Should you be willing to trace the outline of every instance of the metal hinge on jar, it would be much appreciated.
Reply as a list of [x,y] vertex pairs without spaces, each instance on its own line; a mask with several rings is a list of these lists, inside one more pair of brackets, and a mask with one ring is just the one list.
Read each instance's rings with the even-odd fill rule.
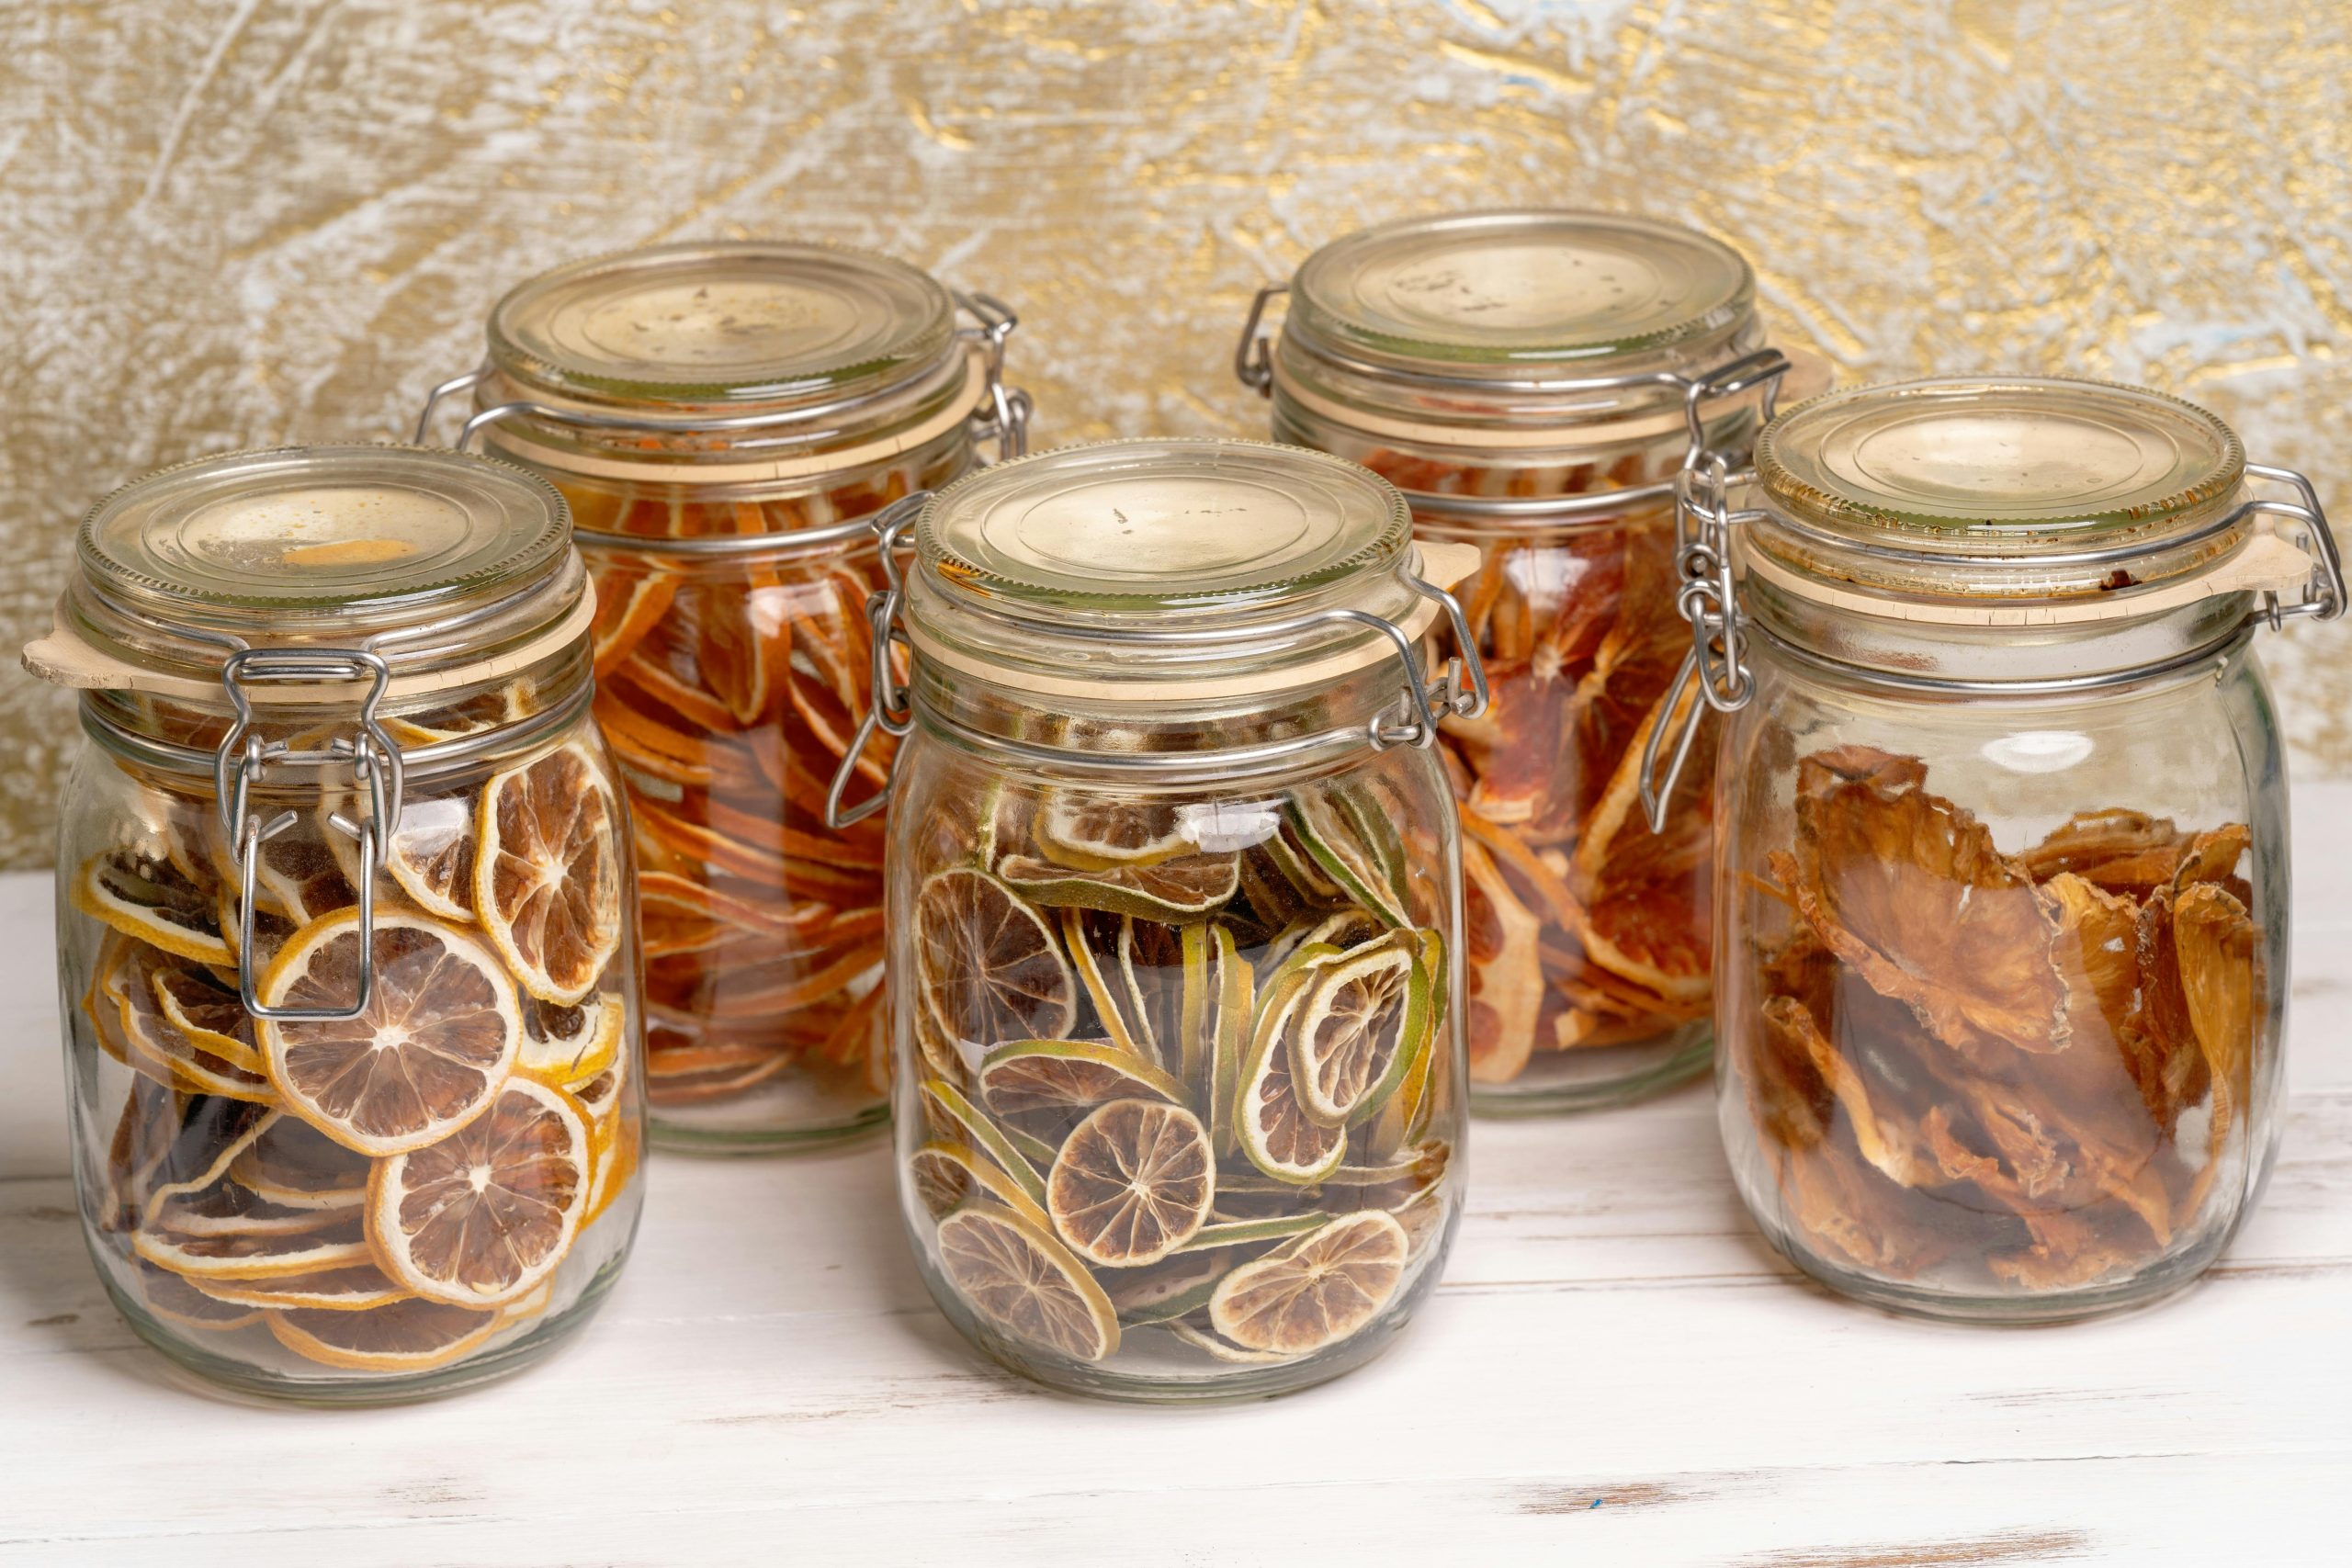
[[[1644,748],[1638,794],[1652,831],[1663,830],[1667,808],[1701,727],[1702,706],[1725,715],[1742,708],[1754,695],[1755,682],[1745,657],[1743,623],[1731,557],[1732,529],[1769,515],[1758,510],[1731,511],[1728,499],[1732,487],[1756,479],[1753,468],[1734,473],[1719,455],[1682,473],[1677,482],[1677,608],[1691,628],[1691,640]],[[2338,619],[2347,607],[2346,584],[2338,546],[2313,487],[2301,472],[2247,462],[2246,475],[2294,490],[2297,502],[2252,497],[2187,537],[2165,541],[2168,549],[2226,536],[2256,517],[2274,517],[2301,525],[2301,537],[2291,542],[2312,560],[2301,599],[2283,604],[2276,589],[2263,588],[2259,604],[2236,628],[2240,635],[2266,625],[2277,630],[2291,616]],[[2028,695],[2087,692],[2131,683],[2211,658],[2209,649],[2162,663],[2077,676],[2027,681],[1973,682],[1870,674],[1877,683],[1947,693]],[[2144,545],[2034,557],[2036,564],[2052,567],[2121,564],[2146,553]],[[1909,552],[1880,544],[1875,551],[1943,567],[2006,564],[2007,557],[1971,558],[1948,552]],[[2226,563],[2204,579],[2212,593],[2246,591]]]
[[[1323,750],[1363,744],[1377,750],[1395,746],[1432,747],[1444,716],[1478,717],[1487,710],[1490,691],[1463,611],[1453,592],[1409,572],[1407,584],[1444,611],[1463,656],[1450,658],[1441,674],[1429,677],[1412,637],[1393,622],[1365,611],[1338,606],[1248,628],[1254,638],[1298,636],[1338,626],[1360,626],[1389,640],[1402,666],[1403,688],[1396,701],[1363,725],[1340,727],[1280,741],[1210,752],[1121,754],[1114,763],[1144,771],[1170,772],[1196,768],[1211,758],[1238,766],[1274,761]],[[918,491],[870,518],[888,584],[867,600],[873,650],[869,705],[829,786],[825,808],[826,825],[838,831],[881,810],[890,795],[891,775],[875,794],[854,805],[844,805],[847,789],[865,750],[876,730],[902,739],[912,728],[911,687],[898,679],[893,647],[904,648],[910,660],[915,649],[900,620],[905,591],[897,551],[930,494]],[[1069,627],[1062,634],[1117,644],[1198,645],[1228,635],[1212,631],[1152,631]],[[991,738],[987,747],[1035,761],[1051,761],[1054,752]]]
[[[328,1021],[356,1018],[369,1006],[374,980],[374,881],[383,868],[389,836],[401,811],[402,765],[401,751],[379,720],[378,710],[391,679],[384,656],[367,649],[242,649],[227,657],[220,680],[236,716],[215,753],[216,802],[239,888],[238,973],[241,1001],[249,1015],[270,1021]],[[327,813],[329,827],[356,842],[361,874],[356,877],[358,958],[356,995],[348,1006],[278,1007],[265,1005],[257,995],[256,875],[263,844],[297,825],[300,814],[288,808],[265,820],[251,809],[250,792],[270,773],[284,771],[347,773],[368,802],[366,815],[355,818],[339,808]],[[368,682],[352,732],[299,750],[284,741],[264,741],[255,728],[251,685]]]

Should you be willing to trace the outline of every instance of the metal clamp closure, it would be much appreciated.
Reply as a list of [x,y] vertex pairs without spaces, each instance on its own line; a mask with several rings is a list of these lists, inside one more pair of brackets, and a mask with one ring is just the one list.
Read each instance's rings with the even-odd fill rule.
[[[1685,468],[1676,483],[1677,609],[1691,627],[1691,649],[1684,656],[1645,743],[1637,791],[1652,832],[1663,830],[1668,806],[1701,727],[1701,706],[1726,715],[1745,705],[1754,694],[1755,681],[1746,660],[1729,544],[1731,526],[1758,513],[1730,512],[1727,498],[1733,477],[1723,456],[1710,454],[1703,466]],[[1662,777],[1658,766],[1662,754],[1667,760]]]
[[[214,755],[217,806],[240,888],[238,964],[241,1001],[255,1019],[276,1021],[328,1021],[356,1018],[368,1008],[373,987],[373,885],[383,865],[388,838],[401,810],[402,764],[400,751],[377,714],[391,676],[383,655],[366,649],[242,649],[226,659],[220,679],[236,717]],[[356,996],[348,1006],[267,1007],[256,996],[256,876],[263,843],[297,825],[300,814],[288,808],[265,821],[250,809],[250,792],[269,772],[305,769],[319,772],[348,770],[368,798],[367,814],[356,819],[338,809],[328,814],[330,827],[357,842],[361,873],[356,878],[359,959]],[[249,684],[368,681],[353,735],[334,738],[324,746],[296,750],[284,741],[265,741],[256,730]]]
[[1256,292],[1244,322],[1233,361],[1235,373],[1241,385],[1270,398],[1274,376],[1270,355],[1273,330],[1263,322],[1267,308],[1272,299],[1288,294],[1291,286],[1287,282],[1264,285]]
[[2257,617],[2276,630],[2290,616],[2310,616],[2324,622],[2343,616],[2347,604],[2346,581],[2337,544],[2313,486],[2302,473],[2283,468],[2250,463],[2245,465],[2248,475],[2292,488],[2300,495],[2300,504],[2256,498],[2246,503],[2244,512],[2288,518],[2304,524],[2307,535],[2302,547],[2314,558],[2311,582],[2303,600],[2292,604],[2281,604],[2277,592],[2267,592]]
[[1025,390],[1009,387],[1004,380],[1005,342],[1019,324],[1018,315],[1004,302],[986,293],[974,291],[954,294],[958,307],[975,318],[978,327],[959,330],[958,337],[982,344],[986,355],[987,389],[990,409],[989,418],[974,429],[975,441],[994,441],[998,448],[995,461],[1001,462],[1025,455],[1027,448],[1027,428],[1034,404]]
[[897,553],[904,537],[932,493],[926,491],[910,493],[865,521],[875,536],[887,586],[868,596],[865,611],[872,635],[868,703],[849,747],[830,783],[823,813],[826,826],[836,832],[869,817],[886,805],[895,773],[896,755],[880,788],[854,806],[844,807],[845,793],[866,747],[876,730],[902,739],[913,727],[910,691],[897,680],[892,655],[893,645],[912,648],[899,621],[905,585]]

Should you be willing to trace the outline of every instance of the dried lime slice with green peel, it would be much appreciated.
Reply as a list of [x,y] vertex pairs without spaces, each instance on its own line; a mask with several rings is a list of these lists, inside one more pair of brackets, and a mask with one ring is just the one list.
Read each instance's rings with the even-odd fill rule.
[[1105,1292],[1084,1268],[1052,1234],[1012,1210],[979,1204],[956,1211],[941,1222],[935,1237],[942,1274],[976,1314],[1007,1336],[1082,1362],[1101,1361],[1117,1349],[1120,1335],[1116,1315]]
[[1342,786],[1295,795],[1287,808],[1288,824],[1317,869],[1341,889],[1349,898],[1392,926],[1406,926],[1409,919],[1403,846],[1393,827],[1362,792]]
[[1216,1222],[1204,1224],[1179,1251],[1183,1252],[1285,1241],[1318,1229],[1330,1222],[1330,1215],[1320,1211],[1311,1210],[1299,1213],[1259,1219]]
[[1320,1182],[1343,1160],[1348,1144],[1344,1129],[1321,1126],[1306,1118],[1298,1101],[1286,1037],[1320,963],[1335,955],[1329,949],[1312,946],[1302,948],[1270,982],[1259,1007],[1250,1053],[1240,1073],[1234,1111],[1236,1136],[1241,1151],[1261,1172],[1278,1180],[1303,1186]]
[[929,1122],[944,1141],[965,1140],[1001,1168],[1037,1209],[1045,1207],[1045,1183],[1037,1167],[1007,1137],[1006,1134],[959,1090],[943,1079],[931,1077],[919,1086]]
[[978,1070],[977,1090],[979,1102],[998,1122],[1042,1140],[1057,1140],[1099,1105],[1122,1099],[1152,1099],[1182,1106],[1190,1100],[1182,1084],[1136,1055],[1106,1041],[1056,1041],[1014,1042],[990,1051]]
[[1377,1210],[1349,1214],[1227,1274],[1212,1295],[1209,1311],[1212,1325],[1219,1337],[1247,1350],[1301,1356],[1345,1339],[1367,1325],[1393,1297],[1400,1283],[1410,1247],[1406,1232],[1394,1217]]
[[934,1219],[980,1197],[989,1198],[1043,1227],[1051,1225],[1048,1217],[1004,1168],[961,1141],[935,1138],[922,1145],[907,1157],[907,1171],[912,1187]]
[[1231,1254],[1221,1250],[1193,1248],[1188,1246],[1159,1263],[1114,1272],[1102,1281],[1123,1325],[1131,1327],[1169,1322],[1205,1309],[1212,1292],[1235,1262]]
[[1008,855],[997,869],[1006,883],[1040,908],[1081,908],[1169,923],[1209,913],[1232,899],[1238,887],[1238,855],[1192,855],[1145,865],[1079,870],[1028,856]]
[[1213,1142],[1220,1157],[1230,1156],[1238,1148],[1234,1121],[1234,1103],[1253,1021],[1256,993],[1254,970],[1239,953],[1229,931],[1220,925],[1211,932],[1212,964],[1208,980],[1211,996],[1211,1035],[1208,1044],[1207,1094]]
[[1419,934],[1408,928],[1363,943],[1317,965],[1287,1032],[1295,1089],[1301,1113],[1320,1125],[1340,1129],[1367,1120],[1385,1104],[1426,1050],[1430,1021],[1430,985],[1421,962]]
[[1046,920],[994,876],[967,866],[942,870],[926,879],[917,896],[915,913],[918,985],[934,1021],[950,1041],[990,1045],[1006,1040],[1064,1036],[1076,1018],[1076,989],[1069,965]]
[[1216,1163],[1205,1127],[1188,1109],[1161,1100],[1125,1099],[1098,1106],[1068,1134],[1047,1176],[1047,1208],[1057,1234],[1080,1258],[1113,1269],[1155,1263],[1192,1239],[1206,1218],[1216,1193]]
[[1061,929],[1068,954],[1083,991],[1092,1004],[1102,1031],[1114,1045],[1132,1057],[1158,1065],[1158,1056],[1142,1030],[1135,998],[1125,994],[1124,985],[1115,992],[1102,970],[1102,954],[1091,939],[1085,910],[1070,908],[1061,910]]
[[1096,791],[1054,790],[1046,793],[1032,826],[1032,836],[1041,854],[1053,863],[1076,869],[1095,871],[1148,866],[1191,853],[1196,847],[1180,832],[1176,807],[1157,802],[1136,802],[1109,798]]

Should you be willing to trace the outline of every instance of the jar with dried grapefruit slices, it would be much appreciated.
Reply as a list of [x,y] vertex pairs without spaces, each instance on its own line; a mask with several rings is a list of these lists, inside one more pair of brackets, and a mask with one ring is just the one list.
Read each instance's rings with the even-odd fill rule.
[[[1766,343],[1748,264],[1724,243],[1678,225],[1599,213],[1512,209],[1403,220],[1350,234],[1311,254],[1290,283],[1261,289],[1245,327],[1236,368],[1245,383],[1271,397],[1272,435],[1363,462],[1405,491],[1421,538],[1473,545],[1481,560],[1460,597],[1492,692],[1485,713],[1443,720],[1442,751],[1459,800],[1469,917],[1464,971],[1474,1107],[1484,1113],[1530,1113],[1622,1103],[1690,1079],[1709,1063],[1711,798],[1700,777],[1677,799],[1663,836],[1647,831],[1634,796],[1641,751],[1673,701],[1688,638],[1679,615],[1672,478],[1704,452],[1743,456],[1792,362]],[[1271,330],[1266,307],[1286,293],[1286,318]]]
[[1750,471],[1713,465],[1686,478],[1694,654],[1713,703],[1730,713],[1720,753],[1719,1119],[1740,1193],[1770,1240],[1835,1290],[1894,1310],[2011,1323],[2075,1317],[2145,1303],[2199,1277],[2255,1203],[2276,1145],[2290,942],[2287,800],[2281,739],[2253,638],[2290,617],[2341,615],[2345,580],[2317,496],[2300,474],[2248,463],[2235,435],[2209,412],[2154,392],[2079,380],[1953,378],[1856,389],[1794,408],[1762,432]]
[[[664,245],[566,265],[521,284],[491,312],[487,365],[436,389],[435,400],[470,389],[475,410],[462,437],[547,476],[567,497],[601,599],[594,635],[598,714],[634,809],[647,992],[649,1100],[655,1143],[707,1152],[757,1152],[823,1143],[876,1127],[888,1112],[882,987],[882,842],[877,824],[828,830],[822,802],[869,692],[875,646],[865,607],[883,580],[867,516],[888,502],[964,473],[982,444],[1020,451],[1028,401],[1001,376],[1012,314],[988,295],[955,296],[920,269],[886,257],[830,246],[760,241]],[[870,784],[887,776],[887,743],[860,762]]]
[[169,468],[115,492],[89,512],[53,630],[25,651],[34,673],[81,690],[82,746],[64,798],[59,842],[59,947],[75,1170],[89,1247],[107,1292],[136,1331],[183,1368],[241,1392],[328,1404],[394,1401],[476,1382],[529,1363],[586,1320],[623,1266],[639,1213],[643,1069],[625,807],[590,712],[593,600],[559,494],[538,478],[490,459],[403,447],[321,447],[232,454]]
[[[877,520],[893,586],[876,611],[876,633],[910,646],[910,684],[887,677],[858,733],[904,736],[888,789],[888,922],[900,1200],[924,1279],[947,1316],[985,1352],[1050,1386],[1113,1398],[1174,1401],[1282,1392],[1335,1376],[1378,1352],[1436,1281],[1460,1204],[1463,1042],[1455,997],[1460,913],[1454,827],[1434,743],[1439,715],[1477,710],[1476,667],[1425,670],[1419,639],[1451,605],[1443,547],[1414,547],[1402,500],[1377,476],[1326,455],[1248,442],[1134,441],[1066,449],[990,468]],[[854,748],[835,778],[832,819],[868,818],[884,800],[861,780]],[[913,547],[902,582],[893,549]]]

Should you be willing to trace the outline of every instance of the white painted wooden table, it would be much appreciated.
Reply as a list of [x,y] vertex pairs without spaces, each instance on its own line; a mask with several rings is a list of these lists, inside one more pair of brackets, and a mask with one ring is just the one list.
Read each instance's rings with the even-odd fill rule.
[[371,1413],[254,1409],[192,1395],[116,1319],[85,1258],[66,1170],[44,877],[0,883],[0,1562],[412,1565],[1254,1562],[1898,1564],[2344,1562],[2352,1448],[2352,785],[2304,786],[2297,796],[2300,881],[2289,1128],[2266,1204],[2205,1283],[2158,1309],[2088,1325],[2002,1332],[1919,1325],[1842,1303],[1796,1279],[1748,1231],[1726,1181],[1704,1089],[1587,1120],[1477,1126],[1469,1216],[1435,1303],[1385,1359],[1329,1387],[1271,1403],[1196,1411],[1107,1407],[1036,1393],[973,1358],[929,1304],[898,1235],[882,1145],[767,1163],[657,1160],[637,1257],[601,1315],[565,1353],[513,1381],[441,1403]]

